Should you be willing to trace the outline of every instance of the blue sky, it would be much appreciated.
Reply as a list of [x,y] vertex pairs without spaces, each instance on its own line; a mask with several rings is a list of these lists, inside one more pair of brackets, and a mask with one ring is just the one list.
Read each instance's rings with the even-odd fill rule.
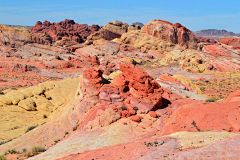
[[240,33],[240,13],[239,9],[240,5],[240,0],[233,0],[229,1],[223,0],[153,0],[145,0],[123,0],[119,1],[109,0],[83,0],[43,0],[39,1],[31,0],[13,0],[9,1],[5,0],[0,0],[0,24],[23,25],[34,25],[38,21],[43,21],[47,20],[51,22],[58,22],[67,19],[72,19],[81,24],[94,24],[105,25],[110,21],[119,20],[130,24],[134,22],[139,22],[146,23],[153,19],[157,19],[166,20],[174,23],[178,22],[190,29],[190,30],[195,31],[205,29],[225,29],[236,33]]

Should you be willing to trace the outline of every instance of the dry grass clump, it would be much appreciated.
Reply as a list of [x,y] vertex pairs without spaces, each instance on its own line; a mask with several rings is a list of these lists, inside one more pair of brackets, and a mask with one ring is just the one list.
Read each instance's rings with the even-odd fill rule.
[[28,150],[24,149],[23,152],[24,156],[28,158],[28,157],[32,157],[38,154],[46,151],[46,149],[45,148],[40,146],[35,146],[37,147],[34,147],[30,150]]
[[6,156],[4,155],[0,155],[0,160],[6,160]]

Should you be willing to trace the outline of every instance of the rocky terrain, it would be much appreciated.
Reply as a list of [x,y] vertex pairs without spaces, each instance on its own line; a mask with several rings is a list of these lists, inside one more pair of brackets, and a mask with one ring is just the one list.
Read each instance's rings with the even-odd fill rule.
[[44,21],[43,23],[39,21],[30,29],[31,32],[36,35],[41,37],[44,36],[48,36],[49,41],[56,41],[61,40],[65,38],[69,38],[69,39],[80,43],[85,41],[88,36],[93,33],[99,30],[101,28],[97,25],[94,25],[90,26],[90,27],[85,24],[81,24],[75,23],[73,20],[67,19],[64,21],[62,21],[58,23],[51,23],[48,21]]
[[39,22],[31,29],[12,27],[0,25],[0,120],[1,124],[0,129],[0,159],[30,159],[34,160],[67,159],[197,159],[239,159],[240,127],[240,114],[239,110],[240,98],[240,55],[239,38],[224,38],[217,41],[207,38],[196,38],[194,33],[179,23],[173,24],[167,21],[159,20],[153,20],[142,26],[138,24],[129,24],[119,21],[110,22],[103,27],[82,25],[76,23],[72,20],[67,20],[57,23]]

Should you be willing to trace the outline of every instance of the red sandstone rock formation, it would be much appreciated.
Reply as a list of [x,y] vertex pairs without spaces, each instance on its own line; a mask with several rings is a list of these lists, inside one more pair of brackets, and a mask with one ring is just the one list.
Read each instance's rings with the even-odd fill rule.
[[147,32],[149,34],[155,37],[157,37],[161,39],[175,44],[179,44],[186,47],[187,48],[192,48],[196,49],[197,47],[197,40],[195,36],[190,30],[178,23],[173,24],[167,21],[159,20],[153,20],[144,25],[145,26],[141,29]]
[[207,43],[214,44],[218,42],[213,39],[201,37],[196,37],[199,44],[200,42],[205,43]]
[[81,96],[80,100],[82,103],[82,109],[86,110],[84,111],[88,111],[88,110],[99,102],[99,97],[98,99],[99,94],[99,90],[102,86],[103,85],[102,78],[103,70],[99,68],[95,67],[93,68],[89,68],[85,69],[83,73],[83,77],[80,82],[79,87],[77,91],[77,96]]
[[167,135],[176,132],[181,131],[196,132],[205,131],[209,129],[213,131],[222,131],[235,132],[239,132],[240,126],[238,119],[240,116],[239,107],[239,103],[240,97],[239,91],[237,91],[230,95],[227,99],[217,102],[212,103],[208,103],[198,102],[184,105],[177,109],[171,116],[164,127],[161,135]]
[[223,48],[223,46],[215,44],[216,45],[205,45],[204,48],[205,51],[210,53],[214,55],[221,56],[221,57],[224,56],[229,58],[234,56],[232,53],[232,52],[225,48]]
[[123,73],[113,79],[113,82],[110,84],[121,91],[125,93],[129,93],[133,96],[128,100],[132,106],[136,105],[137,106],[142,110],[151,110],[162,105],[162,98],[163,90],[159,84],[143,70],[133,65],[134,64],[118,64],[120,65],[120,69]]
[[120,69],[123,73],[113,79],[112,85],[121,90],[125,92],[129,92],[137,99],[148,103],[152,103],[158,105],[162,104],[161,100],[161,96],[163,92],[163,91],[161,87],[153,78],[149,76],[146,72],[139,68],[134,66],[133,64],[120,64]]
[[232,49],[240,49],[240,38],[235,38],[227,37],[223,38],[217,41],[224,44],[229,45],[233,47]]
[[100,28],[98,25],[93,25],[90,27],[84,24],[80,24],[76,23],[72,20],[67,19],[64,21],[62,21],[58,23],[51,23],[48,21],[44,21],[43,23],[39,21],[36,24],[30,31],[34,33],[36,35],[48,34],[54,41],[61,40],[62,40],[63,37],[67,37],[75,41],[80,43],[85,41],[89,35],[101,29]]

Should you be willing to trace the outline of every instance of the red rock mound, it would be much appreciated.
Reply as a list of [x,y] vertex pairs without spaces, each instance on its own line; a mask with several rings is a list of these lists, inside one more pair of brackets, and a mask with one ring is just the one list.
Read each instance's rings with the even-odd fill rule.
[[80,24],[76,23],[72,20],[67,19],[64,21],[62,21],[58,23],[51,23],[48,21],[44,21],[43,23],[39,21],[36,24],[30,31],[34,33],[36,35],[40,36],[47,33],[54,41],[61,40],[62,40],[63,37],[67,37],[75,41],[80,43],[85,41],[88,36],[93,33],[101,29],[100,28],[98,25],[93,25],[90,27],[84,24]]
[[220,56],[231,57],[233,56],[231,51],[227,50],[229,49],[224,48],[220,45],[214,44],[216,45],[205,45],[204,48],[205,51],[210,53],[214,55]]
[[192,48],[196,49],[197,47],[197,40],[195,36],[190,30],[183,26],[179,23],[173,24],[167,21],[159,20],[153,20],[144,25],[145,26],[141,29],[145,31],[153,36],[161,39],[175,44],[179,44],[186,47],[187,48]]
[[144,106],[144,108],[149,108],[146,110],[151,110],[157,107],[162,105],[162,98],[163,90],[159,84],[143,70],[137,67],[132,64],[128,63],[129,64],[118,64],[120,65],[120,69],[123,73],[113,79],[111,85],[120,90],[120,91],[131,95],[128,101],[133,105],[142,104],[137,106],[141,107],[140,108]]
[[240,49],[240,38],[236,38],[226,37],[224,38],[223,38],[219,40],[218,41],[218,42],[228,45],[233,46],[233,49]]
[[194,103],[184,105],[178,108],[171,116],[164,127],[161,135],[167,135],[175,132],[182,131],[194,132],[207,131],[217,131],[240,132],[240,124],[239,120],[240,115],[239,108],[240,101],[240,97],[239,91],[237,91],[231,95],[227,99],[218,102],[206,103],[198,103],[194,104]]

